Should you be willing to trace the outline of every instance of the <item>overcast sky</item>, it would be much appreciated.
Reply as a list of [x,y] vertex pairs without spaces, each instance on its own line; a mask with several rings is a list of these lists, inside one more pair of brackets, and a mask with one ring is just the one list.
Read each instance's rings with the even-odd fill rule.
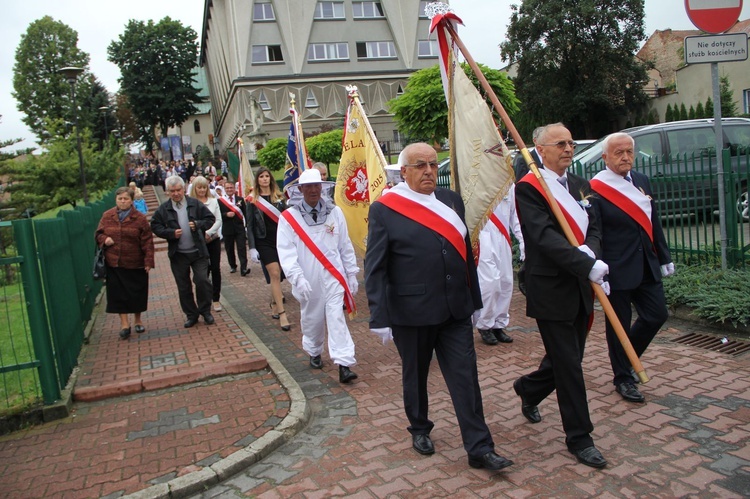
[[[21,121],[22,114],[17,110],[17,102],[12,96],[12,73],[16,48],[30,23],[47,15],[66,24],[79,33],[79,48],[90,55],[90,69],[112,94],[118,89],[119,69],[107,60],[106,47],[119,36],[130,19],[159,21],[167,15],[192,27],[201,36],[205,0],[182,0],[178,2],[161,2],[150,0],[128,0],[120,2],[103,2],[99,0],[27,0],[9,2],[4,8],[0,20],[0,140],[23,138],[24,142],[10,148],[34,147],[35,138]],[[503,67],[497,45],[504,40],[510,15],[510,4],[520,4],[520,0],[453,0],[449,3],[458,16],[462,18],[465,26],[459,29],[459,34],[475,60],[494,68]],[[683,0],[646,0],[646,36],[658,29],[694,29],[686,14]],[[750,18],[750,2],[744,2],[740,19]]]

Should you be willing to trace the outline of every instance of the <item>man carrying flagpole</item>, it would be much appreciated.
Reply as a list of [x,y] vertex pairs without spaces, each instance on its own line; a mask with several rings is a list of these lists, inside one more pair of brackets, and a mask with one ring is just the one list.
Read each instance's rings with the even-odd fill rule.
[[321,358],[327,325],[329,354],[333,363],[339,365],[339,381],[346,384],[359,377],[349,368],[356,363],[354,344],[346,322],[344,307],[351,314],[355,309],[353,295],[357,293],[358,285],[357,276],[359,269],[341,209],[322,196],[322,183],[319,170],[312,168],[304,171],[299,177],[298,186],[303,196],[303,200],[281,213],[278,224],[277,247],[280,264],[288,280],[292,285],[292,293],[300,304],[302,347],[310,357],[310,366],[316,369],[322,369],[323,363]]

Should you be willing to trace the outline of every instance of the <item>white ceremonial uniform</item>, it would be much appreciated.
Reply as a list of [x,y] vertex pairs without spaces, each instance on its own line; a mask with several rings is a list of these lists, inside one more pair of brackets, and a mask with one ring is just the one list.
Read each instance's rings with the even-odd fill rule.
[[[277,248],[280,264],[286,277],[292,285],[292,292],[300,303],[301,313],[302,347],[312,357],[322,354],[326,324],[328,329],[328,345],[330,358],[336,364],[349,367],[356,364],[354,344],[346,322],[344,303],[344,288],[312,253],[285,218],[281,217],[278,224],[277,239]],[[350,240],[343,212],[323,197],[317,207],[324,206],[319,212],[317,223],[313,223],[311,218],[305,211],[305,201],[289,208],[304,214],[300,225],[325,256],[345,278],[359,273],[354,249]],[[301,276],[307,280],[312,289],[307,300],[302,299],[296,285]]]
[[[513,280],[512,249],[507,240],[494,223],[489,219],[479,234],[479,257],[477,266],[478,278],[482,296],[483,308],[474,313],[475,325],[477,329],[505,329],[509,323],[509,310],[513,289]],[[505,227],[508,234],[512,233],[519,242],[521,260],[524,260],[524,244],[519,221],[516,213],[515,200],[515,185],[511,185],[510,190],[493,212]]]

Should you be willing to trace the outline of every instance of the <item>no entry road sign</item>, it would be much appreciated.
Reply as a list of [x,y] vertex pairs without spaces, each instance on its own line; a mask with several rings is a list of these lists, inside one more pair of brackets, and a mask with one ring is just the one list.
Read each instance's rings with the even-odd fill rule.
[[716,34],[722,33],[732,27],[738,19],[742,9],[743,0],[685,0],[685,5],[688,16],[694,25],[698,28],[706,32]]

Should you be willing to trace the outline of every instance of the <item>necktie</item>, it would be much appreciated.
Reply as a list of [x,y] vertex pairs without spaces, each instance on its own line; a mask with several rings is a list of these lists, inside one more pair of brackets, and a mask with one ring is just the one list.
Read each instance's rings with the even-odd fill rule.
[[567,189],[567,178],[568,177],[565,176],[557,178],[557,180],[563,187]]
[[624,179],[630,183],[632,183],[632,177],[631,179],[630,175],[627,175]]
[[317,222],[317,217],[318,213],[317,209],[313,208],[310,213],[312,218],[313,222]]

